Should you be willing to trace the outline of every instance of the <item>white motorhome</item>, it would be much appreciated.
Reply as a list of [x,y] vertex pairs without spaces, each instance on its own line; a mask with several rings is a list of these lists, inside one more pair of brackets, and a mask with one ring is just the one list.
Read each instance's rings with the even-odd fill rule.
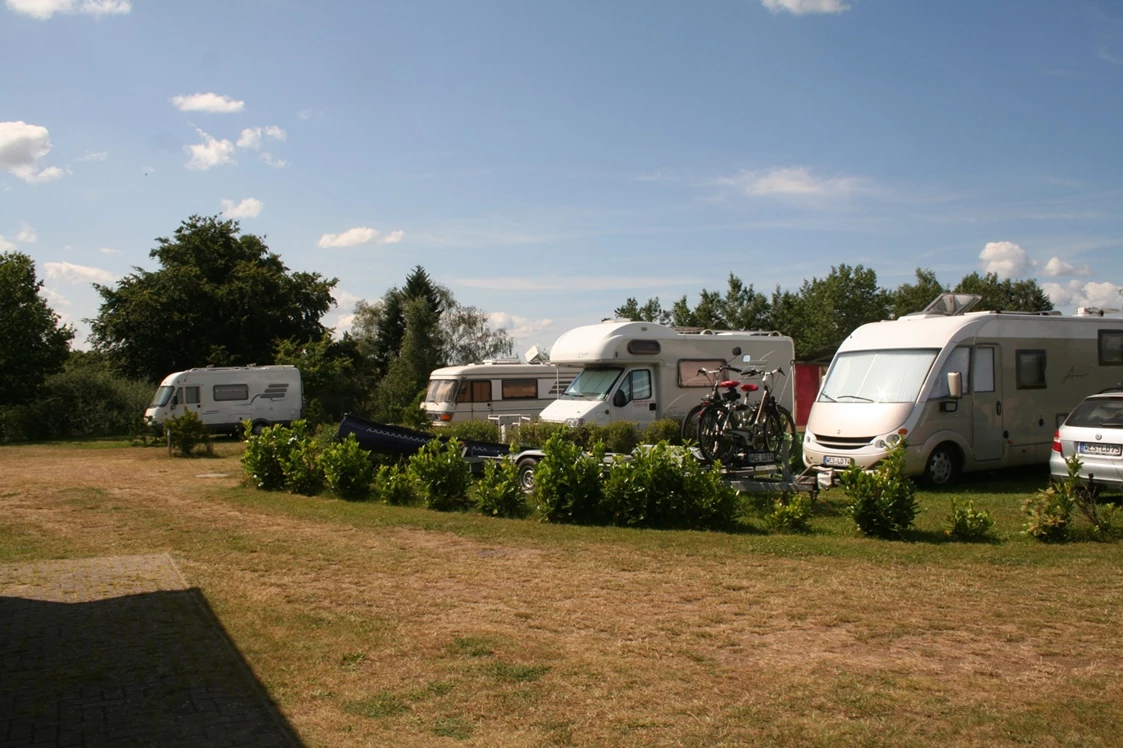
[[579,371],[577,368],[556,366],[546,363],[521,363],[517,358],[435,369],[431,374],[423,406],[434,425],[439,426],[452,422],[493,419],[502,422],[536,416],[567,388]]
[[581,372],[560,398],[542,411],[541,420],[579,425],[586,423],[605,424],[615,421],[646,423],[663,418],[682,418],[709,393],[713,379],[698,373],[700,368],[713,369],[732,360],[738,368],[744,367],[743,358],[749,355],[753,368],[783,368],[786,376],[775,379],[773,394],[786,409],[793,410],[794,390],[791,367],[795,354],[792,339],[774,332],[734,331],[683,332],[657,323],[612,321],[575,328],[561,335],[552,348],[551,359],[555,364],[581,367]]
[[1076,316],[1064,317],[1059,313],[969,312],[978,296],[943,294],[922,312],[861,326],[844,341],[834,357],[809,416],[803,443],[804,464],[821,472],[821,485],[836,480],[835,469],[855,464],[867,469],[876,465],[899,440],[907,439],[906,468],[910,475],[922,475],[937,486],[952,483],[960,472],[1048,462],[1054,430],[1085,396],[1119,384],[1123,376],[1123,319],[1104,318],[1101,310],[1081,309]]
[[300,371],[292,365],[258,366],[242,367],[217,367],[195,368],[170,374],[162,381],[145,413],[146,422],[160,426],[168,417],[176,417],[188,410],[195,412],[210,431],[237,433],[243,421],[250,420],[256,433],[269,424],[288,424],[301,417],[303,393]]

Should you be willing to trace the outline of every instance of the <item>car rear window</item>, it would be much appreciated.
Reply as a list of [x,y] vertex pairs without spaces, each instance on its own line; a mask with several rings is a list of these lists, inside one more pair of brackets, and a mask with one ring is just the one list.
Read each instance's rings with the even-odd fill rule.
[[1066,426],[1097,428],[1105,426],[1123,428],[1123,398],[1105,398],[1101,399],[1089,399],[1082,402],[1069,416],[1065,422]]

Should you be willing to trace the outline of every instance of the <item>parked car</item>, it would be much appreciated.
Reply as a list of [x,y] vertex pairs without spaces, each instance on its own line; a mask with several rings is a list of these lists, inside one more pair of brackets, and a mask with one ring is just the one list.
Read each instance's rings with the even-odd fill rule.
[[1081,460],[1080,477],[1093,483],[1118,488],[1123,487],[1123,392],[1115,391],[1091,396],[1082,401],[1069,415],[1055,433],[1050,461],[1050,474],[1056,480],[1062,480],[1068,477],[1067,458],[1075,455]]

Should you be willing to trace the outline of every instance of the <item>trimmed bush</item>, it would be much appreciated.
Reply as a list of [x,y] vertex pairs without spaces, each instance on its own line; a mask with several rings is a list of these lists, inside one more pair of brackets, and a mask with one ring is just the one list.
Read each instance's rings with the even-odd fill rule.
[[193,410],[185,410],[181,415],[166,419],[164,426],[169,433],[170,444],[179,451],[182,456],[190,456],[195,448],[201,445],[205,447],[208,454],[213,454],[213,448],[210,436],[205,425]]
[[348,500],[362,499],[369,495],[374,472],[374,463],[369,453],[360,447],[354,434],[349,434],[345,440],[334,442],[323,449],[320,455],[320,462],[326,485],[335,495]]
[[290,438],[292,442],[285,458],[282,462],[286,489],[294,493],[310,496],[319,494],[325,485],[324,473],[321,465],[319,449],[311,438],[300,432],[298,436],[294,427],[294,434]]
[[[314,486],[318,477],[322,488],[322,477],[317,466],[308,464],[310,459],[314,464],[317,451],[308,436],[305,421],[299,420],[293,422],[290,429],[280,425],[265,427],[259,435],[252,434],[252,424],[248,421],[242,422],[246,445],[242,459],[243,470],[247,481],[263,490],[279,490],[286,488],[302,492]],[[293,451],[299,452],[294,458]]]
[[398,506],[407,506],[419,503],[422,498],[422,490],[412,472],[397,465],[382,465],[375,475],[372,487],[375,498],[388,504]]
[[558,431],[549,438],[543,447],[544,457],[538,464],[535,474],[535,496],[546,522],[581,524],[597,524],[603,521],[601,474],[605,449],[602,444],[594,447],[592,454],[587,454],[577,445],[566,440],[564,432]]
[[451,423],[435,431],[442,436],[446,436],[452,440],[463,440],[499,443],[500,439],[498,424],[489,420],[466,420]]
[[456,441],[450,440],[443,444],[438,440],[432,440],[409,460],[409,470],[419,482],[424,494],[426,507],[440,511],[451,511],[463,509],[468,506],[467,492],[471,479],[469,464],[461,457],[461,447]]
[[658,444],[662,442],[673,445],[682,446],[681,425],[678,420],[671,418],[663,418],[655,421],[647,425],[640,433],[639,442],[645,444]]
[[810,521],[813,511],[811,498],[805,494],[786,494],[772,501],[772,512],[768,516],[768,522],[771,528],[781,532],[800,533],[806,533],[811,531]]
[[904,439],[889,451],[885,459],[872,471],[866,471],[854,464],[843,472],[840,479],[848,497],[847,513],[853,518],[859,530],[867,536],[898,540],[911,527],[920,508],[915,498],[916,486],[904,473],[905,443]]
[[962,503],[956,498],[952,497],[951,512],[947,519],[951,526],[946,531],[947,536],[954,540],[964,542],[983,542],[993,539],[992,530],[994,525],[994,521],[986,510],[975,508],[973,501]]
[[527,512],[526,498],[519,481],[517,466],[513,461],[506,459],[487,461],[484,465],[483,475],[471,487],[471,495],[478,510],[485,515],[501,517],[516,518],[524,517]]
[[530,448],[542,448],[551,437],[559,433],[564,434],[567,440],[575,443],[575,437],[571,434],[573,430],[563,424],[539,421],[535,420],[530,422],[523,422],[508,431],[510,441],[514,444]]

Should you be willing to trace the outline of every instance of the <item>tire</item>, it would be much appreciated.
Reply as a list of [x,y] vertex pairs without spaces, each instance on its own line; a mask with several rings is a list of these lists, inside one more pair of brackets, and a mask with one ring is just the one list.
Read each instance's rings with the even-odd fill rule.
[[766,449],[776,455],[778,462],[783,455],[785,437],[789,440],[789,449],[788,456],[790,461],[796,442],[796,430],[794,419],[789,411],[781,406],[777,406],[775,410],[768,414],[764,427]]
[[707,406],[707,402],[701,402],[692,408],[685,417],[682,423],[680,433],[682,444],[697,443],[699,423],[701,415]]
[[528,495],[533,494],[535,486],[534,474],[538,463],[538,459],[531,457],[525,457],[517,462],[517,471],[519,484],[524,494]]
[[266,427],[270,425],[267,421],[261,420],[257,420],[252,423],[251,430],[251,435],[257,436],[261,434]]
[[952,485],[958,477],[960,469],[959,457],[954,447],[946,443],[938,446],[931,452],[925,464],[924,479],[928,484],[938,487],[946,487]]
[[711,404],[703,410],[699,422],[697,439],[700,452],[707,462],[721,461],[728,462],[735,449],[735,444],[726,433],[729,425],[730,412],[723,406]]

